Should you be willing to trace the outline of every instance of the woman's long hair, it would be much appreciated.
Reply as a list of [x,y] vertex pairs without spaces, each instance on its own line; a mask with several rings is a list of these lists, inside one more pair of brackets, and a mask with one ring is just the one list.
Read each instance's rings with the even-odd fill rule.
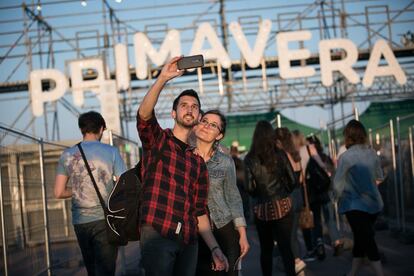
[[297,151],[293,142],[293,139],[292,134],[289,130],[289,129],[285,127],[280,127],[282,128],[276,128],[274,132],[275,134],[275,140],[279,142],[282,149],[291,155],[294,161],[296,162],[300,162],[301,158],[298,151]]
[[349,121],[343,131],[343,133],[345,141],[345,145],[347,149],[356,144],[366,144],[367,142],[367,133],[363,124],[358,121],[353,119],[353,120]]
[[257,122],[254,132],[250,149],[248,155],[259,160],[261,164],[265,166],[270,173],[275,170],[277,164],[275,151],[277,150],[276,145],[274,138],[274,130],[271,124],[268,121],[262,120]]

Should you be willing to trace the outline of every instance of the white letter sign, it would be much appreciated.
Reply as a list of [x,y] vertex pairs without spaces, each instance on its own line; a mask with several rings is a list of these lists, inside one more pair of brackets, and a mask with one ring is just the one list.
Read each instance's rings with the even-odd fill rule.
[[[387,42],[383,40],[378,40],[375,44],[371,53],[369,60],[363,80],[363,84],[365,87],[369,87],[372,85],[373,81],[376,76],[391,76],[393,75],[399,84],[404,85],[407,80],[406,76],[395,57]],[[382,54],[389,65],[387,66],[379,66],[381,56]]]
[[[87,59],[71,61],[69,65],[71,74],[72,87],[72,91],[75,105],[82,106],[84,101],[83,91],[92,91],[96,93],[100,93],[100,89],[104,82],[106,78],[104,72],[103,63],[101,59],[96,58],[94,59]],[[96,79],[86,80],[83,79],[83,72],[86,70],[92,70],[96,71],[97,75]]]
[[161,66],[167,61],[169,57],[179,56],[181,55],[180,36],[179,32],[173,29],[168,32],[158,52],[154,49],[151,43],[146,34],[139,32],[134,35],[135,54],[136,66],[136,74],[137,78],[142,79],[147,78],[148,68],[147,55],[153,63],[158,66]]
[[115,69],[118,90],[126,90],[129,88],[130,84],[130,75],[129,71],[128,54],[128,49],[126,45],[120,43],[115,45],[114,49],[115,57]]
[[[319,43],[321,73],[322,83],[325,86],[331,86],[333,83],[333,79],[332,72],[337,71],[341,72],[351,83],[355,84],[359,82],[359,77],[357,73],[352,69],[352,65],[356,63],[358,58],[358,51],[356,47],[350,40],[346,39],[334,39],[332,40],[324,40]],[[345,50],[346,54],[345,58],[341,60],[333,61],[331,59],[331,49],[335,49],[340,48]]]
[[[208,59],[214,59],[218,61],[224,68],[229,68],[231,65],[231,61],[226,51],[221,43],[218,38],[216,33],[209,23],[202,23],[197,30],[190,53],[190,55],[194,55],[201,54],[203,55],[205,60]],[[212,47],[211,49],[205,50],[202,49],[205,38],[208,40]]]
[[[55,69],[44,69],[42,70],[35,70],[30,73],[30,77],[29,88],[32,105],[33,115],[36,116],[41,116],[44,111],[43,104],[46,102],[56,101],[57,100],[64,95],[66,91],[69,87],[69,83],[65,75],[59,71]],[[45,93],[42,89],[42,80],[51,80],[55,83],[55,87],[51,90]]]
[[283,32],[278,34],[276,38],[277,40],[277,46],[279,61],[280,75],[282,79],[297,78],[314,76],[315,72],[314,68],[308,66],[295,68],[296,69],[291,68],[290,61],[295,60],[303,60],[309,58],[311,55],[310,51],[306,49],[293,50],[289,50],[288,43],[294,41],[302,41],[311,39],[311,31],[297,31],[295,32]]
[[249,67],[254,68],[259,67],[260,63],[263,56],[266,45],[271,29],[272,21],[267,19],[261,22],[259,26],[259,30],[254,47],[253,51],[252,51],[240,25],[238,22],[232,22],[229,27],[237,44],[239,48]]

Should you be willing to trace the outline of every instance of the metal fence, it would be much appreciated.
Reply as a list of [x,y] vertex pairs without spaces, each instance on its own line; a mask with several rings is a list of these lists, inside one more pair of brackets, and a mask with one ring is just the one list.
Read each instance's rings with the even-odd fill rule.
[[[79,269],[81,263],[81,254],[77,244],[71,221],[71,204],[70,200],[55,199],[53,194],[55,176],[59,158],[64,149],[76,143],[76,141],[70,141],[63,143],[52,143],[0,126],[0,135],[2,143],[0,149],[1,170],[0,191],[0,201],[1,239],[0,243],[2,250],[0,268],[0,275],[30,275],[57,274],[62,268],[66,271]],[[124,160],[128,167],[134,166],[138,159],[138,143],[113,135],[109,131],[109,141],[119,149]],[[16,138],[14,143],[8,144],[3,143],[6,136]]]
[[409,230],[414,231],[414,169],[413,140],[414,114],[403,117],[397,117],[391,120],[386,124],[375,128],[369,129],[369,143],[377,152],[380,157],[382,167],[384,172],[385,180],[379,187],[381,193],[385,204],[384,213],[391,229],[405,233]]
[[[380,158],[385,180],[379,185],[379,189],[384,201],[384,209],[383,214],[389,227],[391,230],[404,233],[409,232],[414,232],[414,155],[413,151],[414,121],[414,113],[401,117],[397,117],[382,125],[367,129],[368,133],[369,143]],[[344,149],[343,146],[343,138],[340,132],[328,128],[327,135],[329,141],[328,148],[331,156],[335,161]],[[360,120],[357,110],[354,114],[346,117],[346,122],[354,118]]]

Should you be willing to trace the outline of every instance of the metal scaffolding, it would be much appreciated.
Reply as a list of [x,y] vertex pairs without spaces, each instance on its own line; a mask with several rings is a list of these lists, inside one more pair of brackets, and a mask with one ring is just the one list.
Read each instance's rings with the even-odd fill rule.
[[[145,32],[157,48],[163,41],[163,36],[172,28],[182,33],[182,49],[191,48],[192,38],[200,23],[209,22],[222,39],[223,46],[228,50],[236,47],[229,29],[229,22],[236,21],[240,23],[247,38],[255,41],[259,23],[264,19],[270,19],[273,26],[262,63],[258,68],[249,68],[243,58],[232,56],[231,68],[221,71],[215,61],[208,61],[202,71],[202,102],[205,109],[215,108],[223,110],[228,114],[243,114],[281,110],[285,108],[316,105],[331,108],[331,120],[335,121],[339,116],[334,114],[333,107],[336,103],[367,101],[377,101],[385,99],[405,99],[414,97],[414,44],[412,30],[414,19],[414,1],[397,1],[386,5],[376,0],[332,0],[307,2],[298,1],[286,4],[249,5],[247,0],[183,1],[159,1],[152,5],[135,3],[125,7],[108,0],[87,1],[88,7],[83,9],[79,1],[65,0],[51,0],[51,1],[0,7],[0,13],[4,14],[21,9],[22,15],[0,20],[1,55],[0,67],[3,74],[0,78],[0,103],[12,101],[18,97],[27,98],[27,106],[6,123],[11,129],[22,119],[29,108],[28,75],[32,69],[57,68],[66,73],[65,60],[85,57],[98,56],[103,59],[111,79],[115,79],[114,46],[117,42],[127,44],[130,57],[133,52],[133,35],[138,31]],[[309,59],[291,63],[295,66],[312,66],[317,72],[314,77],[286,80],[279,76],[279,61],[275,48],[276,35],[280,32],[306,30],[312,31],[313,39],[349,38],[357,45],[359,52],[358,64],[353,68],[362,76],[376,39],[384,39],[389,43],[407,77],[407,83],[401,87],[392,77],[378,77],[370,88],[348,83],[343,76],[336,73],[333,86],[323,87],[321,81],[318,47],[309,48],[313,55]],[[150,64],[148,80],[137,80],[134,66],[130,66],[131,88],[127,91],[119,91],[121,124],[124,136],[128,136],[128,123],[135,121],[136,109],[160,69]],[[90,100],[96,96],[89,93],[84,108],[75,107],[71,98],[67,95],[56,102],[46,105],[46,111],[43,117],[46,139],[59,140],[59,113],[62,108],[75,115],[97,104]],[[156,112],[160,118],[170,117],[171,101],[178,90],[199,87],[199,74],[195,71],[169,85],[160,97]],[[31,127],[34,135],[33,118],[26,124],[24,132]],[[224,88],[224,94],[218,93],[221,81]],[[344,54],[339,51],[333,58],[341,58]],[[298,48],[306,47],[302,41]]]

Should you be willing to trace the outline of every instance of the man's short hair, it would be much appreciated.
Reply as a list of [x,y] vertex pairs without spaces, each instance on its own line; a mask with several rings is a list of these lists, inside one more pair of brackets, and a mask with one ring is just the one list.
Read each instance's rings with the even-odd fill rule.
[[101,128],[101,127],[106,128],[106,124],[104,119],[100,113],[94,111],[90,111],[80,115],[78,121],[78,125],[82,133],[83,136],[87,133],[89,133],[98,134]]
[[179,99],[184,96],[190,96],[196,98],[196,99],[198,103],[200,111],[201,109],[201,104],[200,100],[196,91],[192,89],[188,89],[183,91],[174,99],[173,106],[173,108],[171,108],[175,111],[177,110],[178,102],[179,104]]

